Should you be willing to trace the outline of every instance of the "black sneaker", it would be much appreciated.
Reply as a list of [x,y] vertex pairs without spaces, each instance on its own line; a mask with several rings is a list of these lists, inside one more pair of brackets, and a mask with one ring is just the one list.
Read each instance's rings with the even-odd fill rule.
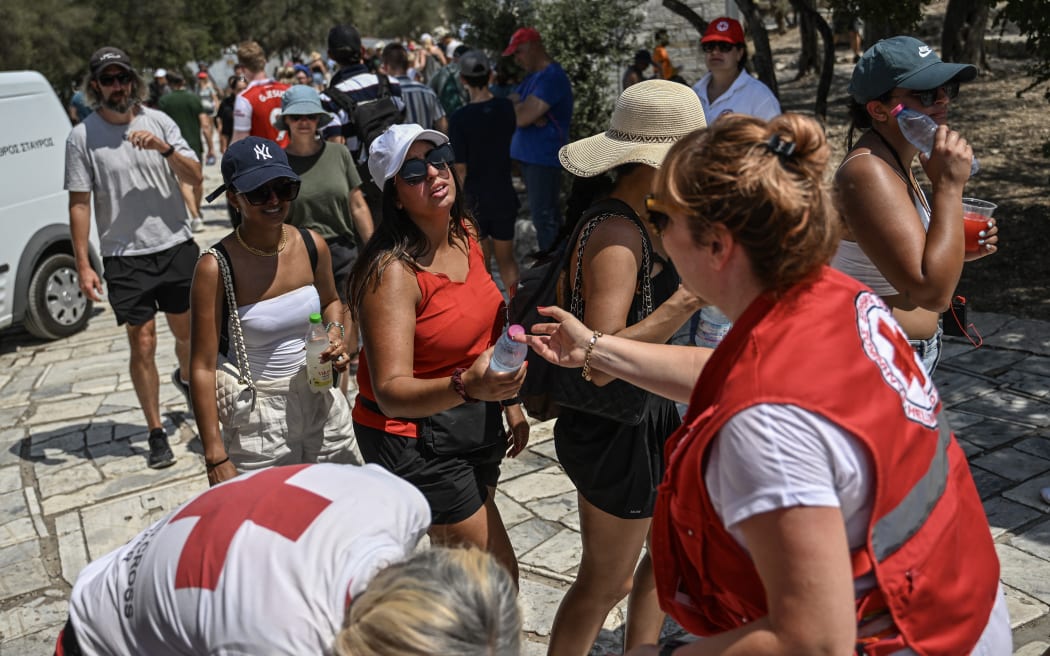
[[191,393],[189,384],[182,381],[180,368],[177,368],[172,372],[171,379],[176,388],[184,394],[188,410],[193,413]]
[[157,469],[167,468],[175,463],[175,457],[168,443],[168,438],[163,428],[151,430],[148,440],[149,450],[147,463],[150,468]]

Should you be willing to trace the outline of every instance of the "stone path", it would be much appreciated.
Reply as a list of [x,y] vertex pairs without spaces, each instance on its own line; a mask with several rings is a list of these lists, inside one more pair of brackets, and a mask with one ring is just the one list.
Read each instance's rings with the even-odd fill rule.
[[[0,333],[0,654],[35,656],[51,655],[55,636],[66,615],[66,599],[77,574],[85,564],[122,543],[207,485],[194,425],[180,393],[165,379],[174,366],[173,341],[164,328],[158,330],[162,404],[178,463],[158,472],[145,467],[146,433],[127,369],[127,343],[104,304],[84,332],[64,340],[43,344],[16,330]],[[980,350],[958,340],[948,343],[936,380],[952,423],[968,455],[997,545],[1014,630],[1016,655],[1037,656],[1050,652],[1050,506],[1039,497],[1040,487],[1050,486],[1050,324],[974,312],[972,318],[986,338]],[[529,449],[504,467],[497,499],[522,565],[522,594],[529,656],[543,654],[554,613],[581,556],[575,491],[556,461],[550,423],[535,424]],[[593,654],[618,653],[624,605],[612,611]],[[208,245],[227,231],[223,212],[211,207],[205,212],[208,228],[198,241]],[[209,167],[209,182],[214,182],[217,167]]]

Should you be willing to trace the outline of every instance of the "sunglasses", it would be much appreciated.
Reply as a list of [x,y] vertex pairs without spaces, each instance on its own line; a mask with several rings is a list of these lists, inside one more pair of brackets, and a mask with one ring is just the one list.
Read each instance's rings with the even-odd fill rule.
[[300,181],[287,178],[279,178],[249,191],[238,191],[251,205],[258,206],[265,205],[270,201],[271,195],[276,196],[277,200],[281,202],[293,201],[298,196],[301,185]]
[[949,100],[953,100],[958,96],[960,88],[960,84],[958,80],[954,80],[932,89],[912,91],[901,95],[910,96],[918,99],[921,105],[927,108],[935,105],[939,98],[941,89]]
[[107,87],[112,86],[115,82],[121,85],[125,85],[131,83],[132,79],[131,75],[127,73],[121,73],[112,75],[107,74],[99,75],[96,79],[100,86]]
[[645,207],[647,211],[647,220],[653,227],[657,235],[661,236],[670,221],[669,215],[667,214],[663,205],[652,193],[645,196]]
[[283,119],[287,122],[296,122],[309,120],[314,121],[319,121],[321,116],[314,114],[309,114],[307,115],[284,115]]
[[414,186],[424,182],[428,175],[428,166],[433,166],[440,173],[449,169],[449,165],[454,161],[454,154],[451,144],[447,143],[430,150],[423,158],[414,158],[405,161],[400,169],[398,174],[407,185]]
[[722,53],[728,53],[739,46],[736,44],[721,41],[717,42],[712,42],[702,43],[701,46],[702,51],[706,53],[711,53],[717,50]]

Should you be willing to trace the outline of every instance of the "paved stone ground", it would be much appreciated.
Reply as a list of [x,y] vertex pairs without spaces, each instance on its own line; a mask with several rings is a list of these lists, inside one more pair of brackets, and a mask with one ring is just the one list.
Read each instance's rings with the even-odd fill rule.
[[[163,326],[158,332],[162,404],[178,463],[158,472],[145,467],[146,433],[127,369],[127,343],[108,306],[101,306],[84,332],[64,340],[43,344],[18,331],[0,332],[0,654],[31,656],[51,654],[54,637],[65,618],[66,599],[77,574],[86,563],[121,544],[206,485],[199,441],[181,395],[165,378],[174,366],[173,341]],[[1039,656],[1050,651],[1050,506],[1039,498],[1040,487],[1050,486],[1050,324],[985,313],[971,317],[986,337],[983,348],[975,349],[965,342],[950,341],[936,378],[952,423],[970,460],[1000,555],[1018,656]],[[534,425],[529,450],[505,465],[497,499],[522,565],[521,597],[530,656],[544,654],[554,612],[579,563],[580,549],[576,496],[555,458],[550,422]],[[593,654],[618,653],[624,605],[612,611]],[[198,240],[209,245],[229,229],[221,209],[207,209],[208,228]],[[208,167],[209,183],[214,183],[218,167]]]

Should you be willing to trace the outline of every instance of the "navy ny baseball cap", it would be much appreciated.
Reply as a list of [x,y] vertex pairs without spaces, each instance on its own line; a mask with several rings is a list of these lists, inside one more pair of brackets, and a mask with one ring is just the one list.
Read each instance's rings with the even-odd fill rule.
[[288,178],[299,181],[299,177],[290,167],[284,150],[273,141],[254,136],[250,136],[230,145],[223,156],[221,164],[223,184],[208,195],[205,200],[211,202],[225,191],[232,189],[241,192],[251,191],[274,179],[281,178]]
[[848,92],[858,103],[865,103],[882,96],[897,87],[913,90],[934,89],[952,80],[971,82],[978,74],[974,65],[943,62],[934,50],[921,41],[909,36],[896,36],[880,41],[863,53],[852,74]]

